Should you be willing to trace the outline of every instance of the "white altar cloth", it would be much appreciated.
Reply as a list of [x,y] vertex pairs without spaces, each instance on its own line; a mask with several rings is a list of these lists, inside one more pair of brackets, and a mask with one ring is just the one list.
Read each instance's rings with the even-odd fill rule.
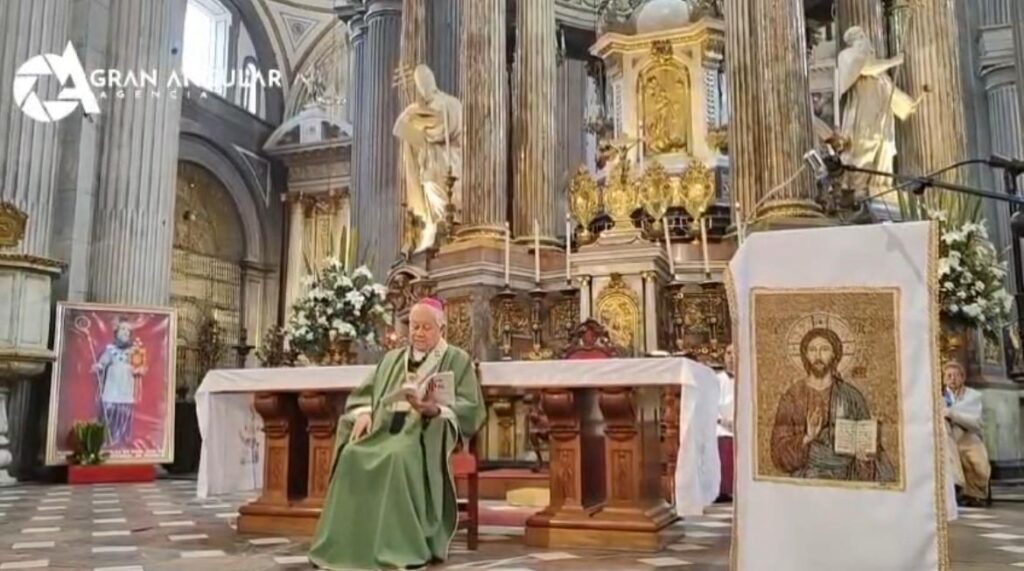
[[[481,385],[527,389],[589,387],[625,385],[633,387],[679,385],[681,389],[679,433],[680,445],[676,477],[676,503],[681,515],[697,515],[716,498],[720,482],[719,463],[715,433],[718,397],[718,382],[713,370],[691,360],[679,358],[650,358],[642,359],[486,362],[480,364]],[[260,391],[338,390],[355,388],[373,372],[373,366],[214,370],[206,375],[195,396],[199,429],[203,440],[196,495],[202,498],[218,495],[256,490],[262,488],[263,456],[262,420],[253,408],[253,393]]]

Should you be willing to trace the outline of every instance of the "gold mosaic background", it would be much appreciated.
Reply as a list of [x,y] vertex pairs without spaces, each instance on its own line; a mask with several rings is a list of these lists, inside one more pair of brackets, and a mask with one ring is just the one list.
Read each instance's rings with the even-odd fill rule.
[[[898,290],[889,288],[850,290],[811,289],[807,290],[753,290],[751,296],[754,364],[756,422],[755,479],[783,480],[787,482],[842,487],[903,488],[905,463],[903,450],[899,354],[899,303]],[[775,466],[771,458],[770,439],[780,396],[795,382],[802,382],[807,373],[792,361],[789,334],[796,323],[811,316],[829,314],[843,320],[848,327],[848,340],[856,347],[843,377],[865,396],[872,415],[880,423],[880,443],[896,473],[895,482],[887,484],[864,482],[844,482],[793,478]],[[849,350],[844,344],[844,353]]]

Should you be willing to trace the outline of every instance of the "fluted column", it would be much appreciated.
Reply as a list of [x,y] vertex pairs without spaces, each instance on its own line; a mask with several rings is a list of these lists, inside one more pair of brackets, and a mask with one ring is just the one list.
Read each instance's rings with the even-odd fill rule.
[[733,188],[744,213],[753,213],[758,220],[821,217],[821,210],[813,200],[814,188],[813,174],[804,169],[802,156],[813,147],[806,54],[805,26],[802,0],[782,0],[774,2],[750,2],[746,0],[728,0],[727,37],[729,99],[731,103],[730,147]]
[[878,57],[884,57],[887,52],[885,21],[883,15],[883,0],[836,0],[837,5],[838,31],[838,44],[843,44],[842,39],[843,34],[851,27],[858,26],[863,29],[871,40]]
[[287,261],[285,280],[284,314],[286,319],[291,316],[291,309],[301,292],[301,281],[304,271],[304,261],[305,211],[306,207],[301,194],[290,194],[285,197],[289,215],[288,228]]
[[499,236],[503,233],[507,206],[508,117],[507,112],[508,90],[506,67],[506,17],[505,2],[501,0],[470,0],[463,5],[461,29],[461,82],[464,87],[463,106],[463,214],[464,228],[459,232],[460,239],[484,235]]
[[394,73],[400,61],[401,0],[372,0],[368,3],[365,18],[367,30],[363,76],[366,80],[361,102],[366,126],[362,133],[365,143],[360,159],[364,166],[363,179],[366,198],[359,222],[360,249],[372,262],[370,266],[378,280],[382,282],[400,250],[403,218],[400,206],[404,198],[400,188],[398,143],[392,132],[394,123],[401,110],[398,90],[393,88]]
[[[900,173],[918,175],[930,173],[967,158],[963,92],[961,84],[958,51],[958,31],[954,3],[949,0],[916,0],[909,4],[902,0],[894,10],[893,44],[899,49],[892,52],[905,54],[905,62],[895,73],[896,83],[913,97],[926,95],[914,114],[907,121],[897,122],[896,133]],[[963,205],[964,199],[957,195],[929,193],[929,201],[943,208],[955,211]],[[963,182],[964,170],[955,168],[941,177],[948,182]]]
[[556,92],[556,38],[555,3],[549,0],[520,0],[516,3],[517,39],[515,54],[515,81],[513,130],[515,163],[513,201],[514,209],[513,224],[516,234],[522,239],[532,239],[535,219],[539,224],[541,240],[552,243],[557,227],[554,189],[556,134],[555,116]]
[[[434,72],[438,87],[443,91],[461,99],[461,73],[460,69],[461,55],[460,49],[462,33],[461,29],[463,0],[430,0],[427,5],[428,35],[428,64]],[[503,23],[506,19],[504,12],[501,17]],[[475,0],[469,0],[468,4],[475,4]],[[502,59],[502,69],[504,64]]]
[[[371,195],[365,177],[367,170],[364,159],[368,138],[366,131],[368,124],[365,97],[367,80],[366,75],[366,26],[362,9],[359,7],[341,16],[348,26],[352,51],[351,76],[349,83],[349,107],[353,132],[351,162],[351,186],[350,190],[351,222],[349,232],[355,231],[354,242],[356,246],[356,263],[362,263],[361,256],[366,254],[369,237],[363,234],[372,234],[372,228],[358,224],[358,221],[371,215]],[[382,281],[383,277],[375,273],[376,278]]]
[[[60,159],[60,147],[58,141],[58,123],[38,122],[24,114],[14,100],[12,88],[16,70],[29,58],[46,53],[62,55],[68,40],[68,24],[73,2],[69,0],[6,0],[0,3],[0,28],[4,46],[0,50],[0,201],[10,202],[29,216],[26,236],[17,251],[40,256],[48,256],[57,169]],[[37,82],[35,90],[41,100],[55,100],[59,85],[51,78]]]
[[[112,98],[104,116],[103,142],[94,218],[90,279],[90,298],[96,302],[165,305],[169,302],[170,275],[174,225],[174,207],[177,167],[181,98],[143,96],[138,98]],[[125,70],[157,70],[160,78],[180,69],[185,0],[168,0],[163,2],[111,2],[108,53],[111,68]]]
[[[556,123],[558,127],[556,171],[556,189],[555,194],[556,220],[564,220],[568,204],[567,190],[570,180],[580,165],[586,165],[586,134],[585,126],[586,118],[588,79],[585,61],[565,58],[558,66],[558,98]],[[564,234],[564,228],[560,228],[561,232],[555,232],[559,235]]]

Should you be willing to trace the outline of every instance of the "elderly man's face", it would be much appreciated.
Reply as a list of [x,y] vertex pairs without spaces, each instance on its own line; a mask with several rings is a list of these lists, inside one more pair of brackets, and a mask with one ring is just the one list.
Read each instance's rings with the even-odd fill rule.
[[956,391],[961,389],[965,383],[965,379],[963,374],[959,367],[947,366],[944,370],[943,377],[944,383],[949,390]]
[[432,350],[440,340],[442,335],[442,331],[440,326],[437,321],[435,313],[431,308],[422,305],[418,305],[413,307],[410,313],[410,335],[412,347],[417,351],[424,352]]

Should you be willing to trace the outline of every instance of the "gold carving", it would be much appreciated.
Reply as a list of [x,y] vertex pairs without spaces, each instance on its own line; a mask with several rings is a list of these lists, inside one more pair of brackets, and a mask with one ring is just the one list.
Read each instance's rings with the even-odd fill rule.
[[445,309],[447,322],[447,339],[451,344],[464,349],[469,350],[472,344],[472,336],[473,332],[471,315],[472,299],[467,297],[449,300]]
[[715,197],[714,173],[699,160],[694,160],[689,164],[680,177],[672,179],[673,193],[673,203],[683,207],[692,218],[701,219]]
[[672,62],[673,50],[671,41],[667,40],[655,40],[651,46],[651,56],[654,61],[660,64],[667,64]]
[[507,304],[502,300],[495,300],[492,304],[492,315],[493,315],[491,335],[493,343],[500,343],[502,339],[503,326],[507,323],[511,326],[511,331],[513,335],[522,336],[530,334],[530,310],[522,304],[516,301]]
[[724,351],[731,337],[728,309],[724,290],[720,284],[712,284],[708,286],[684,290],[669,299],[675,305],[676,310],[681,317],[683,334],[682,345],[676,348],[691,355],[694,359],[707,364],[719,366],[723,363]]
[[27,224],[28,216],[13,204],[8,202],[0,202],[0,249],[17,247],[24,238]]
[[672,58],[671,45],[666,47],[655,41],[652,51],[655,61],[652,65],[641,73],[638,86],[641,105],[641,131],[645,145],[644,151],[653,154],[684,152],[690,150],[691,111],[690,107],[691,93],[690,82],[685,67]]
[[641,315],[638,296],[624,281],[621,275],[616,273],[611,275],[611,281],[601,292],[596,305],[596,315],[599,322],[606,327],[613,344],[626,350],[637,354],[641,349],[641,340],[639,335],[641,328]]
[[605,206],[608,214],[618,226],[628,228],[631,223],[631,215],[638,205],[639,197],[637,188],[632,179],[630,162],[625,158],[625,152],[621,151],[620,157],[608,178],[605,190]]
[[600,200],[597,183],[592,177],[586,167],[581,165],[570,183],[570,203],[572,216],[581,227],[581,240],[585,242],[590,240],[589,224],[599,212]]
[[642,204],[646,212],[656,221],[662,219],[670,205],[673,197],[673,190],[671,182],[664,166],[659,162],[653,162],[645,171],[641,180],[642,196]]

